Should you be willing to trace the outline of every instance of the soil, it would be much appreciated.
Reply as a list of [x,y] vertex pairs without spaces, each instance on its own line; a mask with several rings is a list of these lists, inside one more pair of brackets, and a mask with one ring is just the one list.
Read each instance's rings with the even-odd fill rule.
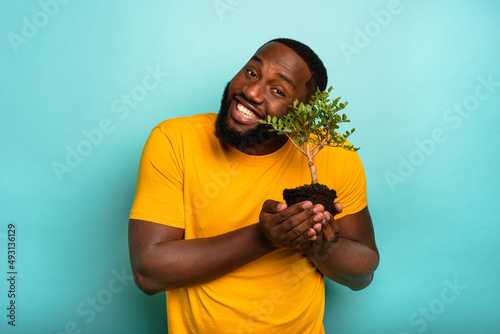
[[329,189],[326,185],[320,184],[308,184],[292,189],[285,189],[283,192],[283,196],[288,206],[301,202],[309,200],[314,204],[322,204],[326,210],[334,215],[333,207],[333,203],[336,197],[337,198],[335,190]]

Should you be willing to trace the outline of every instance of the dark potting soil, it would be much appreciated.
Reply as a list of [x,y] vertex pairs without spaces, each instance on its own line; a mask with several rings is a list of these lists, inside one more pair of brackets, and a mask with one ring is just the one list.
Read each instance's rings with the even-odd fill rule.
[[333,203],[336,197],[337,198],[335,190],[329,189],[326,185],[320,184],[308,184],[292,189],[285,189],[283,192],[283,196],[288,206],[301,202],[306,201],[310,201],[314,204],[322,204],[326,210],[334,215],[333,207]]

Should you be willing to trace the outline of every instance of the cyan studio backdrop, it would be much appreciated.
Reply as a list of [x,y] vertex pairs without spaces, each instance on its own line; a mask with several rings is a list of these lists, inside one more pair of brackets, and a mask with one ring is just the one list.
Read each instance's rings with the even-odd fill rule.
[[382,259],[372,286],[358,293],[328,281],[324,324],[327,333],[492,333],[500,329],[498,310],[500,271],[499,170],[500,78],[500,3],[496,1],[383,0],[369,1],[255,1],[233,0],[182,1],[107,1],[34,0],[0,2],[0,136],[1,140],[0,187],[0,333],[166,333],[164,294],[148,297],[134,286],[129,265],[127,239],[128,214],[134,194],[139,158],[146,139],[153,126],[168,118],[217,111],[224,86],[262,43],[276,37],[291,37],[309,44],[322,58],[329,72],[329,84],[335,86],[334,92],[350,103],[347,110],[357,131],[351,141],[359,146],[368,180],[370,206]]

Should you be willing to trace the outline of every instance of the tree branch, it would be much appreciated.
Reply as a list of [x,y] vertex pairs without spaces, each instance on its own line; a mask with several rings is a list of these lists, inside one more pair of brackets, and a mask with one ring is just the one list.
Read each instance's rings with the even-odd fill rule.
[[295,143],[292,137],[285,133],[285,134],[296,148],[303,154],[307,157],[308,157],[307,153]]

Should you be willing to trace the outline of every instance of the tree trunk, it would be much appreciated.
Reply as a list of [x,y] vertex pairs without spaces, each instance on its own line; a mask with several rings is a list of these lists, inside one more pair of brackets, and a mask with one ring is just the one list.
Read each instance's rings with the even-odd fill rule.
[[308,161],[308,165],[310,169],[312,184],[317,184],[318,182],[317,174],[316,172],[316,168],[312,160],[313,159],[309,159]]

